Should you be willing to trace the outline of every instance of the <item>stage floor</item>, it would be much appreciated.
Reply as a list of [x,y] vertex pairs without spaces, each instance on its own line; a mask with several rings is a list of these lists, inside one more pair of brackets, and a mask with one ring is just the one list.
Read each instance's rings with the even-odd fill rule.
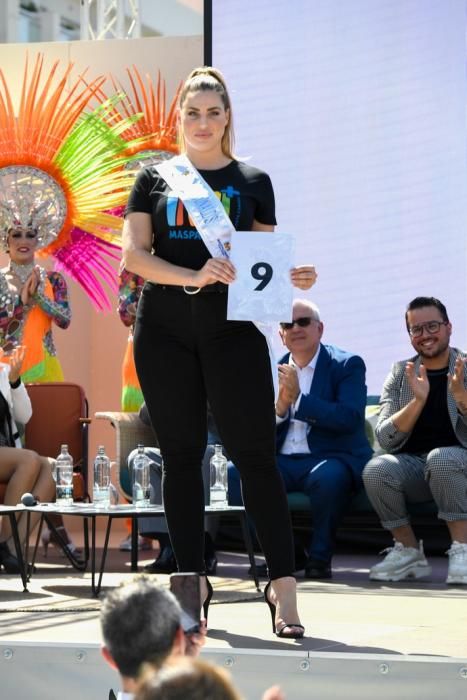
[[[299,602],[302,620],[306,627],[306,638],[298,641],[278,639],[272,635],[268,610],[248,573],[248,558],[244,554],[219,552],[218,576],[212,578],[214,597],[210,610],[207,649],[244,649],[285,651],[412,655],[467,658],[467,586],[446,586],[447,556],[430,557],[433,573],[430,581],[386,584],[368,581],[368,569],[377,559],[377,552],[354,555],[337,553],[333,565],[334,579],[324,582],[306,581],[298,575]],[[75,643],[96,643],[100,641],[99,616],[100,601],[92,596],[89,572],[78,573],[50,546],[48,558],[39,555],[36,573],[31,580],[28,593],[23,592],[19,576],[0,575],[0,637],[3,643],[9,641],[58,643],[71,640]],[[101,596],[109,588],[130,577],[129,552],[118,552],[118,543],[125,534],[122,525],[113,529]],[[140,553],[140,568],[154,559],[157,551]],[[161,583],[168,585],[168,576],[157,576]],[[79,531],[73,536],[79,541]]]

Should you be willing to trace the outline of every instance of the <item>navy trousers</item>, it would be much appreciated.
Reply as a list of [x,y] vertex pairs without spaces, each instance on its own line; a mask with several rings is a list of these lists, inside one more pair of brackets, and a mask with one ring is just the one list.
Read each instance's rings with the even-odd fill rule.
[[[322,561],[327,563],[331,560],[334,548],[336,530],[348,506],[355,491],[353,477],[350,467],[335,458],[320,460],[308,454],[285,455],[279,454],[277,458],[278,466],[284,482],[287,493],[302,492],[306,494],[310,501],[313,529],[307,553],[310,558]],[[229,481],[229,505],[242,505],[240,473],[231,462],[228,473]]]

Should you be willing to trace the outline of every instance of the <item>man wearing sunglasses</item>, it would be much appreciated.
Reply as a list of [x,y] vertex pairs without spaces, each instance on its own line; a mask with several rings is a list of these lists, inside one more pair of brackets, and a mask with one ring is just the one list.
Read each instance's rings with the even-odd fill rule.
[[[365,364],[361,358],[334,346],[321,343],[324,326],[317,306],[307,300],[297,299],[293,305],[293,323],[280,323],[280,335],[289,352],[279,362],[279,394],[276,406],[277,436],[277,461],[288,492],[303,492],[310,498],[313,531],[305,553],[296,545],[296,570],[304,569],[306,578],[319,579],[330,578],[332,574],[331,564],[337,527],[354,493],[362,487],[361,473],[372,452],[365,434],[365,409],[366,403]],[[240,497],[236,481],[240,480],[235,469],[229,467],[229,502],[234,505]]]
[[321,343],[324,326],[317,306],[307,300],[297,299],[293,305],[293,323],[280,323],[280,335],[289,352],[279,362],[279,394],[276,406],[277,436],[277,460],[288,492],[301,491],[307,494],[310,500],[313,530],[306,553],[305,578],[328,578],[332,576],[331,565],[336,530],[353,494],[361,487],[361,471],[372,453],[365,432],[365,409],[366,403],[365,364],[361,358],[334,346]]
[[451,584],[467,584],[467,390],[466,355],[449,345],[452,328],[445,306],[434,297],[418,297],[409,303],[405,317],[408,334],[416,354],[407,361],[396,362],[385,382],[380,403],[381,408],[376,429],[376,434],[381,447],[389,453],[373,457],[365,468],[363,477],[368,496],[380,519],[383,527],[391,532],[395,545],[388,549],[385,559],[370,569],[370,580],[397,581],[411,578],[416,579],[430,575],[431,569],[424,555],[422,541],[418,542],[410,524],[406,503],[435,500],[438,510],[438,517],[446,522],[452,541],[448,554],[449,562],[446,583]]

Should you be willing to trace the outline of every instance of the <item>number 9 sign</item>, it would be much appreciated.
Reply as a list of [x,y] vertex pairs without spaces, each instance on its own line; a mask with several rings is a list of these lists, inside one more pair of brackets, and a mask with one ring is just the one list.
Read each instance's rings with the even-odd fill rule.
[[284,321],[291,320],[292,316],[293,288],[290,280],[294,243],[293,237],[288,234],[261,232],[236,232],[232,234],[230,257],[236,269],[236,281],[229,286],[227,319],[232,320],[247,320],[259,322]]
[[269,263],[263,262],[258,262],[253,265],[251,269],[251,274],[254,279],[261,280],[259,285],[255,287],[255,291],[262,291],[271,280],[273,275],[273,267]]

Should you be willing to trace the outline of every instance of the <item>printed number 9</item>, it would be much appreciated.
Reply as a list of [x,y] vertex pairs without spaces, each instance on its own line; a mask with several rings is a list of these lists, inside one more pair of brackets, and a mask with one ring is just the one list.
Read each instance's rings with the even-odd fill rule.
[[254,279],[261,280],[260,284],[253,291],[261,291],[268,285],[272,278],[273,274],[273,269],[271,265],[267,263],[263,262],[257,262],[251,269],[251,273]]

